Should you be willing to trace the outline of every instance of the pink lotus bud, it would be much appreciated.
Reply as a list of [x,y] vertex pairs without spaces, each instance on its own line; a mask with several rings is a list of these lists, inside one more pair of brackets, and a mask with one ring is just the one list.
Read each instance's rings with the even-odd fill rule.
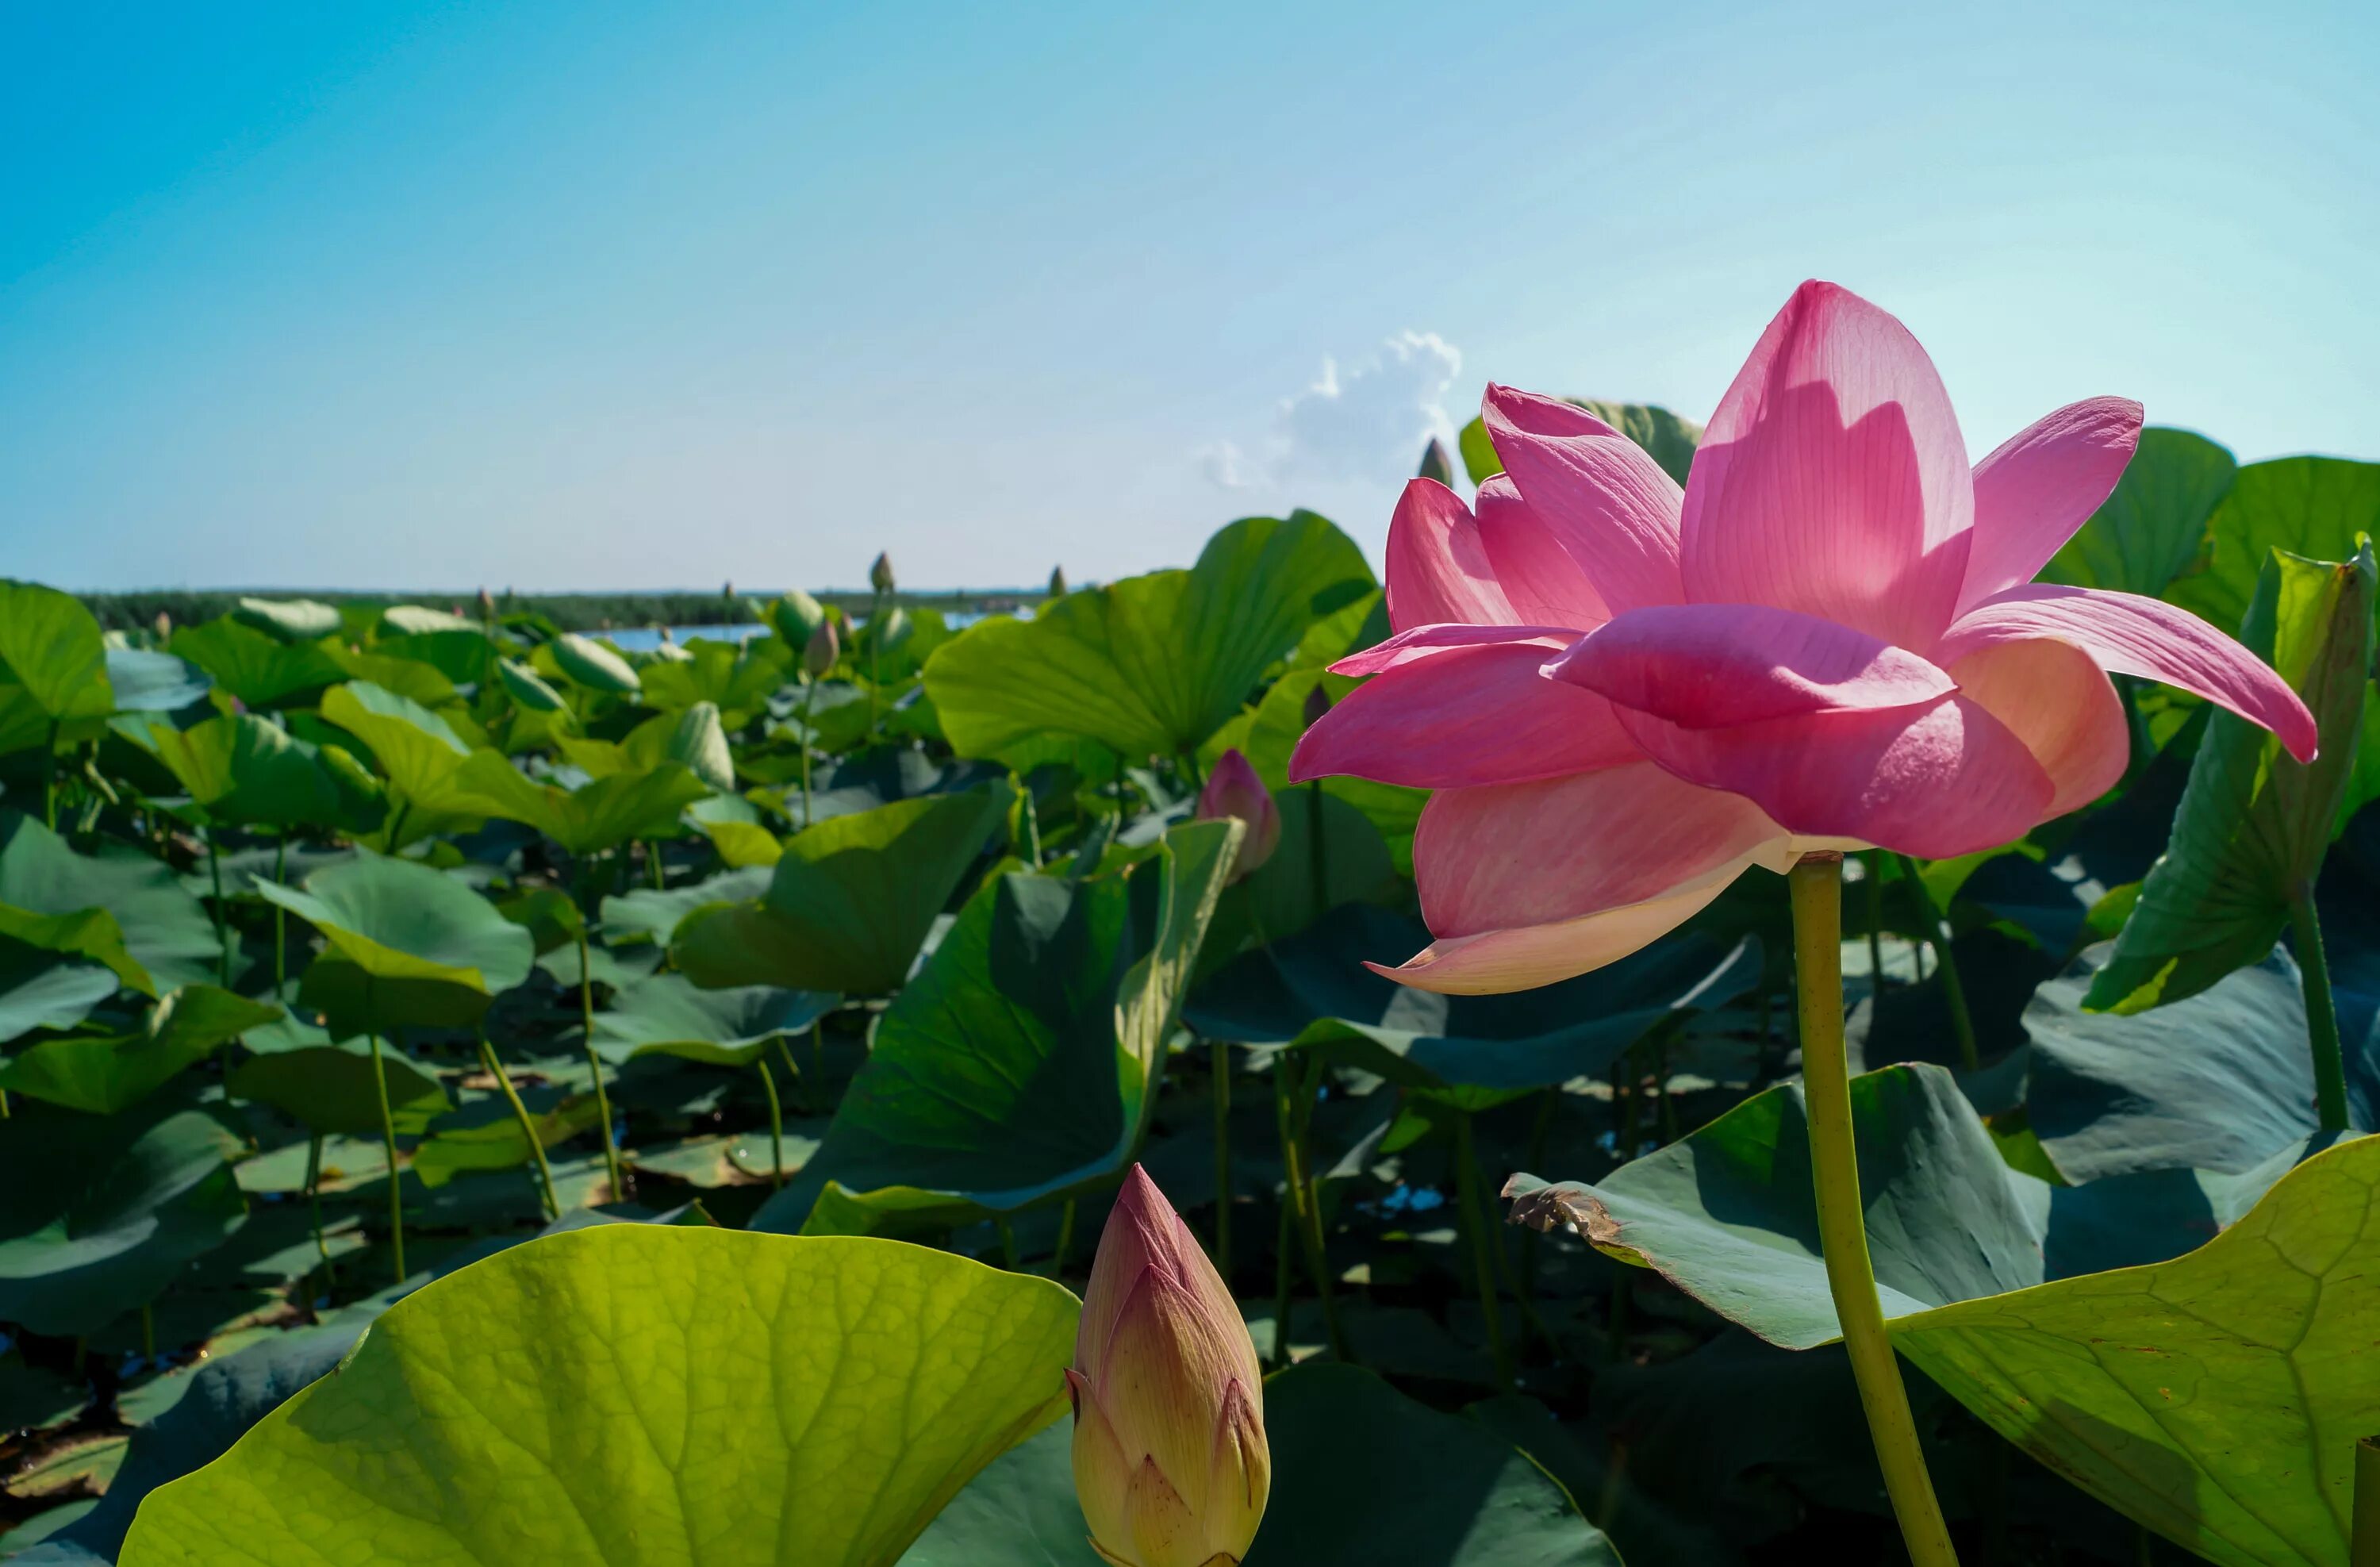
[[1068,1385],[1076,1415],[1072,1457],[1077,1494],[1096,1549],[1117,1567],[1237,1567],[1257,1531],[1269,1493],[1269,1452],[1263,1427],[1261,1371],[1243,1318],[1228,1290],[1185,1225],[1137,1164],[1126,1177],[1101,1238],[1086,1295]]
[[1199,796],[1196,814],[1199,820],[1238,819],[1247,825],[1232,874],[1233,881],[1246,877],[1269,860],[1278,845],[1281,829],[1278,805],[1245,756],[1234,747],[1220,757]]
[[804,650],[803,664],[805,671],[814,678],[821,677],[834,667],[840,657],[840,645],[834,623],[830,619],[822,619],[809,636]]

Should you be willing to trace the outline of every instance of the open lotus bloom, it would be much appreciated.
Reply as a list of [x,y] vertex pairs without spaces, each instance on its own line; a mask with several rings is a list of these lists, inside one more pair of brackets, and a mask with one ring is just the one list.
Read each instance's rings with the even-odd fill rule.
[[2110,492],[2138,441],[2141,407],[2103,397],[2056,409],[1973,466],[1933,363],[1900,322],[1837,285],[1811,281],[1776,316],[1714,413],[1682,492],[1637,445],[1575,406],[1490,385],[1482,417],[1506,470],[1479,488],[1475,513],[1441,483],[1412,480],[1396,511],[1388,547],[1391,638],[1333,667],[1369,679],[1303,737],[1291,779],[1345,773],[1433,790],[1415,838],[1415,878],[1435,944],[1389,976],[1422,989],[1469,994],[1528,988],[1585,972],[1635,950],[1687,919],[1750,866],[1781,872],[1806,851],[1878,846],[1928,858],[1994,847],[2093,800],[2119,781],[2129,757],[2129,727],[2107,671],[2155,678],[2201,696],[2271,730],[2300,761],[2312,759],[2317,730],[2304,704],[2264,662],[2184,611],[2136,595],[2033,584],[2034,576]]
[[1236,1567],[1256,1534],[1269,1494],[1269,1455],[1262,1421],[1261,1371],[1239,1308],[1194,1237],[1148,1176],[1136,1164],[1127,1176],[1103,1233],[1084,1301],[1074,1367],[1066,1373],[1075,1417],[1072,1459],[1077,1493],[1095,1549],[1119,1567]]

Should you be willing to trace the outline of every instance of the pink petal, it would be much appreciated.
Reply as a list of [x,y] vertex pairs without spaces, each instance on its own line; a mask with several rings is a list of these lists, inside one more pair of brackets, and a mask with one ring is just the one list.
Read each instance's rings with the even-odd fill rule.
[[1624,708],[1614,708],[1620,723],[1654,759],[1684,780],[1747,796],[1781,827],[1800,837],[1849,839],[1928,858],[1949,857],[2007,844],[2046,819],[2057,790],[2023,741],[1977,702],[1956,694],[1924,707],[1811,713],[1717,729],[1687,729]]
[[2054,818],[2091,804],[2119,781],[2131,759],[2131,735],[2125,711],[2110,682],[2089,654],[2067,643],[2043,638],[1999,643],[1967,655],[1949,669],[1963,693],[2015,733],[2049,777],[2055,791],[2046,813]]
[[1366,962],[1366,968],[1411,988],[1445,994],[1495,994],[1535,988],[1575,977],[1630,955],[1682,925],[1722,893],[1750,862],[1748,858],[1677,893],[1562,922],[1496,930],[1438,941],[1402,966]]
[[1288,775],[1292,783],[1345,773],[1408,786],[1435,789],[1511,782],[1599,769],[1640,759],[1603,698],[1540,674],[1548,650],[1535,642],[1522,642],[1454,649],[1398,667],[1354,690],[1303,735],[1293,755]]
[[[1569,419],[1552,410],[1565,406],[1490,384],[1482,409],[1488,430],[1521,496],[1585,575],[1612,613],[1684,599],[1679,575],[1680,488],[1638,445],[1577,409]],[[1513,580],[1499,569],[1509,596],[1515,592]]]
[[2143,411],[2140,404],[2121,397],[2097,397],[2061,407],[2023,430],[1989,454],[1973,470],[1974,518],[1969,558],[1960,601],[1961,611],[2010,587],[2029,582],[2107,497],[2129,463],[2139,438]]
[[1686,599],[1706,602],[1763,602],[1833,619],[1911,649],[1928,650],[1952,617],[1964,571],[1973,493],[1962,440],[1949,398],[1925,351],[1896,319],[1835,285],[1804,283],[1769,326],[1717,408],[1697,452],[1682,502],[1681,560]]
[[1548,675],[1597,692],[1613,701],[1690,728],[1710,728],[1824,711],[1903,707],[1933,701],[1955,689],[1948,674],[1914,653],[1831,621],[1764,605],[1694,604],[1650,607],[1628,612],[1576,641],[1545,669]]
[[1366,676],[1406,665],[1451,648],[1524,642],[1556,650],[1569,647],[1580,632],[1563,626],[1495,624],[1491,625],[1424,625],[1399,631],[1387,640],[1341,659],[1329,667],[1330,673],[1347,676]]
[[2155,600],[2122,592],[2040,585],[2010,589],[1972,608],[1948,631],[1937,656],[1946,665],[1995,643],[2050,637],[2084,650],[2105,669],[2157,680],[2204,698],[2274,733],[2298,761],[2311,761],[2319,741],[2315,722],[2301,698],[2267,663],[2189,613]]
[[1494,786],[1451,789],[1433,796],[1422,810],[1415,843],[1415,877],[1424,917],[1440,939],[1565,921],[1665,896],[1782,833],[1749,799],[1682,782],[1646,761],[1596,771]]
[[1417,626],[1450,623],[1482,625],[1508,624],[1517,619],[1495,578],[1475,519],[1461,499],[1444,485],[1431,479],[1410,480],[1392,516],[1387,548],[1387,601],[1391,627],[1400,631]]
[[1493,475],[1479,488],[1477,526],[1485,552],[1516,620],[1585,629],[1609,619],[1611,612],[1584,569],[1523,499],[1509,474]]

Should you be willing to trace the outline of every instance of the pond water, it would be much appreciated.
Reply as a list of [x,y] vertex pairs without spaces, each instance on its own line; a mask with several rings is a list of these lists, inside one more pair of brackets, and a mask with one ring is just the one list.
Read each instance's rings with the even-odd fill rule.
[[[735,643],[748,636],[768,636],[771,628],[763,624],[743,624],[732,626],[691,626],[668,627],[670,639],[682,645],[698,637]],[[606,639],[624,651],[650,652],[660,645],[662,633],[662,627],[643,626],[591,634]],[[980,611],[943,612],[946,624],[954,630],[969,626],[985,617]]]

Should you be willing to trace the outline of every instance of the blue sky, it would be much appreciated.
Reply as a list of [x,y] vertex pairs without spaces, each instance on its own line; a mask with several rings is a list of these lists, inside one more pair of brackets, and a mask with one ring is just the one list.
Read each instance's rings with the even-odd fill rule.
[[1427,425],[1473,412],[1482,382],[1663,403],[1700,419],[1794,283],[1828,275],[1900,314],[1937,357],[1976,455],[2058,402],[2122,393],[2252,457],[2311,450],[2379,457],[2380,7],[2340,5],[40,5],[0,0],[0,571],[75,587],[212,585],[565,589],[856,584],[879,547],[919,587],[1099,578],[1186,560],[1222,521],[1302,504],[1331,515],[1374,552]]

